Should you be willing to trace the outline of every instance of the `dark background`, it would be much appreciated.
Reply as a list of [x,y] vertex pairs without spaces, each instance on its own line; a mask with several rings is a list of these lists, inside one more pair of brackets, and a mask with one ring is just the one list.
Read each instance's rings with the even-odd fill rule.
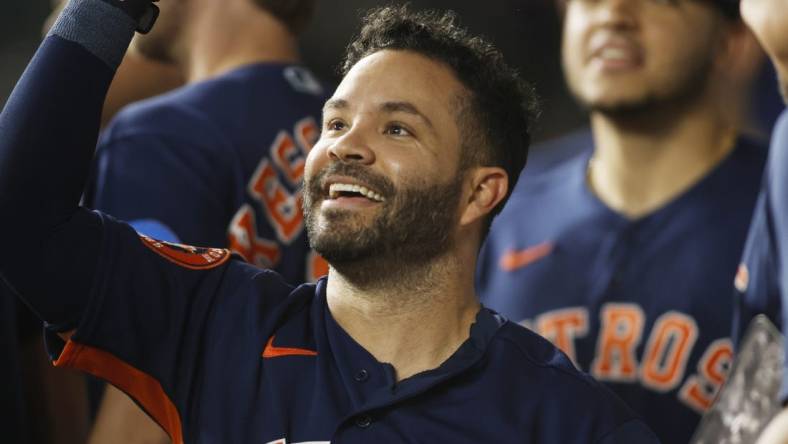
[[[526,78],[534,84],[542,100],[542,117],[535,128],[537,140],[552,136],[582,124],[583,116],[569,97],[563,85],[559,56],[560,37],[558,16],[554,8],[554,0],[491,0],[485,1],[455,0],[411,0],[411,4],[417,8],[453,9],[460,15],[465,25],[474,33],[484,35],[501,49],[510,63],[518,67]],[[321,77],[337,82],[336,69],[345,46],[357,30],[360,15],[365,9],[390,2],[370,0],[319,0],[317,13],[311,27],[304,36],[302,48],[305,60]],[[12,88],[40,41],[42,25],[50,10],[50,0],[0,0],[0,105],[4,104]]]

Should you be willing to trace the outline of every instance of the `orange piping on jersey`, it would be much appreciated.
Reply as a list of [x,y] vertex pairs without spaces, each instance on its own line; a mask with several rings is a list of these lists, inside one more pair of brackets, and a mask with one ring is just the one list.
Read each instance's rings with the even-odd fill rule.
[[274,336],[272,336],[267,343],[262,354],[263,358],[270,358],[286,356],[317,356],[317,352],[308,349],[284,347],[277,347],[273,345]]
[[174,444],[183,444],[182,426],[179,414],[175,406],[171,400],[165,393],[159,382],[151,376],[135,368],[107,352],[69,340],[60,356],[54,363],[55,367],[75,368],[107,381],[134,398],[168,434]]

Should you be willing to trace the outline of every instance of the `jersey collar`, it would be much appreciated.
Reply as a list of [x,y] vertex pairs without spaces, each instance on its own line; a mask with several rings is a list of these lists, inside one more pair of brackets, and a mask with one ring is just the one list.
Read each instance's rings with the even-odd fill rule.
[[316,333],[325,332],[325,345],[330,346],[330,351],[352,403],[354,411],[348,416],[356,415],[361,412],[384,407],[406,400],[423,393],[451,378],[466,372],[483,359],[489,343],[506,320],[496,313],[484,307],[478,311],[475,322],[471,327],[469,338],[442,364],[437,368],[419,373],[396,384],[394,368],[389,364],[377,361],[372,355],[348,335],[334,319],[330,312],[326,299],[326,277],[316,283],[313,319],[321,324],[314,329]]

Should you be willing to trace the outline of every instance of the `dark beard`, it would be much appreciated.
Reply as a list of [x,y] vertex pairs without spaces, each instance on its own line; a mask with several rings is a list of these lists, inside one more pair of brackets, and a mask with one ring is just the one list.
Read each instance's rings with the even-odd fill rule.
[[624,101],[608,105],[604,104],[588,103],[581,100],[581,104],[591,112],[599,113],[615,119],[636,119],[648,116],[656,111],[664,109],[674,109],[681,108],[686,104],[692,103],[705,92],[712,72],[713,60],[710,56],[700,64],[694,67],[687,77],[669,91],[665,93],[652,93],[646,96],[629,101]]
[[[360,286],[400,275],[408,269],[422,268],[432,260],[449,250],[451,246],[450,232],[456,221],[462,182],[462,174],[458,174],[454,180],[446,184],[438,184],[421,187],[409,186],[396,191],[389,179],[370,173],[365,167],[336,163],[305,182],[304,205],[305,220],[311,247],[327,260],[336,269]],[[327,174],[337,174],[355,178],[367,184],[386,199],[374,220],[364,225],[350,212],[342,210],[330,210],[323,213],[323,218],[332,228],[321,228],[318,223],[320,198],[323,193],[322,180]]]

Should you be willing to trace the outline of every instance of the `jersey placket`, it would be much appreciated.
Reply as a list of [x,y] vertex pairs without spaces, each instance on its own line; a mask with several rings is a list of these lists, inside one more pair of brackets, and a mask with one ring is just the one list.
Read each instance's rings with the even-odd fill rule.
[[483,308],[471,330],[471,337],[439,368],[423,372],[397,383],[394,368],[389,364],[379,362],[367,351],[357,343],[338,325],[329,312],[324,296],[319,294],[320,304],[325,306],[325,330],[342,381],[351,400],[352,408],[338,425],[331,442],[379,442],[396,441],[396,429],[410,433],[416,432],[408,429],[406,424],[387,424],[383,427],[376,426],[376,422],[397,405],[399,413],[403,411],[401,404],[419,395],[423,395],[444,381],[466,370],[481,359],[487,343],[497,330],[501,321]]

